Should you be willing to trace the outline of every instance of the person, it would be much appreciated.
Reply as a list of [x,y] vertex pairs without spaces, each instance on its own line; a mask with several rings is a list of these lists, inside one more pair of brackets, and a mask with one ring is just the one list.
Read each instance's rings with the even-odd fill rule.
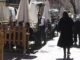
[[28,21],[25,26],[26,30],[26,41],[27,39],[26,43],[27,47],[26,46],[27,50],[29,48],[28,45],[28,38],[29,40],[30,41],[34,41],[35,43],[32,47],[31,45],[31,49],[36,49],[37,41],[37,40],[36,36],[32,27],[30,27],[30,23]]
[[47,19],[45,31],[46,33],[46,39],[49,39],[47,38],[51,39],[52,37],[51,29],[52,29],[50,20],[48,19]]
[[[58,43],[57,45],[62,48],[63,48],[64,54],[64,58],[68,57],[69,54],[70,56],[70,48],[71,48],[73,44],[72,33],[73,35],[72,28],[73,24],[74,24],[72,19],[69,17],[67,12],[65,11],[64,10],[63,15],[58,24],[58,27],[59,31],[61,34],[59,38]],[[67,53],[66,54],[66,52],[67,52]]]
[[46,44],[46,40],[45,33],[45,17],[42,16],[39,20],[39,25],[38,23],[39,30],[39,34],[40,38],[39,36],[40,40],[40,44],[42,44],[42,39],[44,42],[44,46]]
[[[26,38],[27,36],[29,37],[25,39],[27,39],[31,40],[33,33],[33,29],[31,28],[29,23],[27,22],[25,25],[26,31]],[[28,45],[28,42],[27,43]]]
[[28,22],[27,21],[25,25],[26,31],[26,49],[27,49],[26,53],[30,53],[31,52],[29,48],[30,47],[28,43],[28,41],[30,41],[32,37],[31,37],[33,33],[33,31],[31,27],[30,28],[30,23]]
[[73,33],[74,37],[74,45],[77,45],[78,40],[77,39],[78,35],[79,37],[79,47],[80,45],[80,19],[78,18],[74,23],[74,27],[73,25],[74,31],[73,29],[74,35]]

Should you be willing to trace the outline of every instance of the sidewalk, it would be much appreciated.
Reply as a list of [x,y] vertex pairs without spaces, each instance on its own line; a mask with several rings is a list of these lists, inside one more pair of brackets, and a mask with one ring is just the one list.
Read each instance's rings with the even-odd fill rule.
[[[6,59],[11,60],[62,60],[63,58],[63,49],[57,46],[57,42],[59,37],[57,37],[53,38],[53,39],[48,41],[47,44],[40,49],[39,49],[37,53],[28,55],[26,53],[25,55],[21,54],[17,54],[17,53],[12,54],[10,53],[4,55],[8,57],[4,60],[8,60]],[[72,59],[66,59],[69,60],[79,60],[80,58],[80,48],[73,47],[72,49],[71,47],[71,55],[70,58]]]

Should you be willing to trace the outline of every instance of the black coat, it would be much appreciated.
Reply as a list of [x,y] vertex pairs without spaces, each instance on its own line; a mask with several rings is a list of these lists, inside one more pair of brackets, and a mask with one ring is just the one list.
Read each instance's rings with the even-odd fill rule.
[[75,33],[79,33],[80,35],[80,21],[78,20],[74,22],[73,29],[74,34]]
[[62,17],[59,22],[58,24],[58,28],[61,33],[60,38],[59,36],[58,45],[60,47],[71,47],[73,44],[72,34],[73,32],[72,33],[73,20],[69,17]]

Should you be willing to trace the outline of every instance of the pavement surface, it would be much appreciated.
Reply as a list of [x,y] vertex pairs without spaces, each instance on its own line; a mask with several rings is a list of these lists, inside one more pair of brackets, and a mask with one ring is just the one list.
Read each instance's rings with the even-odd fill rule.
[[57,42],[59,38],[59,36],[57,37],[55,37],[47,42],[47,44],[41,48],[42,49],[37,50],[37,52],[33,54],[31,53],[32,54],[27,54],[15,53],[11,53],[5,52],[4,55],[4,60],[80,60],[80,47],[78,46],[72,47],[71,50],[71,56],[70,54],[69,58],[65,59],[63,59],[63,49],[57,46]]

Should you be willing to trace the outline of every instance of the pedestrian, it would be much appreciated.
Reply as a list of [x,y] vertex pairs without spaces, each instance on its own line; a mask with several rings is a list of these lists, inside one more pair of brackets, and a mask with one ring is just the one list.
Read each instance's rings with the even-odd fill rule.
[[62,48],[63,48],[64,54],[64,60],[66,57],[67,56],[71,55],[70,54],[70,48],[71,48],[73,44],[72,33],[73,35],[72,28],[73,24],[73,20],[69,17],[67,12],[65,11],[64,10],[63,15],[58,24],[58,28],[61,34],[59,38],[58,43],[57,45]]
[[36,35],[32,27],[31,27],[29,22],[27,22],[25,26],[26,30],[26,42],[27,50],[29,48],[28,43],[28,41],[34,41],[35,43],[32,47],[31,45],[31,50],[35,49],[38,41],[37,40]]
[[77,45],[78,40],[77,39],[79,36],[79,43],[78,43],[80,47],[80,19],[78,18],[74,23],[74,27],[73,25],[74,31],[73,29],[74,35],[73,33],[74,37],[74,45]]
[[32,51],[29,49],[30,47],[28,43],[28,40],[29,42],[32,38],[33,33],[33,29],[30,27],[30,23],[28,22],[27,21],[25,25],[26,31],[26,49],[27,49],[26,53],[30,53]]
[[39,21],[39,26],[38,24],[39,30],[40,42],[41,45],[43,40],[44,42],[44,46],[46,44],[46,40],[45,33],[45,17],[42,16]]

